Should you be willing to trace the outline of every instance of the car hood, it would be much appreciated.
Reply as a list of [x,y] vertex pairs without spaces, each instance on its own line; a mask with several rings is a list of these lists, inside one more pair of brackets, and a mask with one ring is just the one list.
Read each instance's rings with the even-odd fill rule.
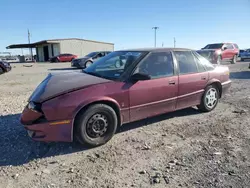
[[67,93],[87,87],[98,84],[109,82],[111,82],[111,80],[109,80],[102,78],[83,73],[84,72],[69,72],[65,73],[50,73],[38,86],[30,97],[29,100],[35,102],[40,103],[60,95]]

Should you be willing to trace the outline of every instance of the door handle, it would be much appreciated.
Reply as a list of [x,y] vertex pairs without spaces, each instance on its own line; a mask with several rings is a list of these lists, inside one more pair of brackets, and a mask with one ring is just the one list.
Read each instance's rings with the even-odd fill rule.
[[169,85],[175,85],[175,81],[174,80],[170,80],[169,83]]
[[204,77],[201,77],[202,80],[206,80],[208,78]]

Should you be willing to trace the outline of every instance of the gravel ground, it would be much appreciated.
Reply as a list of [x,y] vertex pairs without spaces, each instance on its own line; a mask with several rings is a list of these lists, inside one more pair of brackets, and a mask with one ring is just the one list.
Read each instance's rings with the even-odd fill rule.
[[65,67],[71,66],[67,63],[60,64],[35,64],[31,67],[23,67],[23,64],[13,64],[13,71],[0,76],[0,154],[0,187],[6,188],[65,187],[113,187],[117,188],[130,187],[249,187],[250,182],[250,70],[247,63],[238,63],[234,65],[229,65],[231,72],[231,78],[233,82],[230,92],[225,95],[215,110],[209,113],[199,113],[195,108],[191,108],[126,125],[105,145],[94,149],[88,149],[76,143],[50,143],[50,144],[35,142],[31,140],[19,122],[19,116],[31,93],[50,71],[73,71]]

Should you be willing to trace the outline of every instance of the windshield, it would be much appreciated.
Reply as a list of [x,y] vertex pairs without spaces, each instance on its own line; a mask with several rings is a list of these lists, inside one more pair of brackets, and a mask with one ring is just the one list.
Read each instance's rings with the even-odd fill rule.
[[88,57],[93,57],[99,52],[92,52],[86,55]]
[[203,49],[218,49],[222,48],[223,44],[224,43],[220,43],[216,44],[210,44],[204,47]]
[[104,57],[98,60],[90,66],[84,70],[85,73],[100,77],[102,77],[108,79],[115,80],[119,79],[125,70],[133,63],[143,55],[143,52],[120,51],[119,51],[117,51],[111,53]]

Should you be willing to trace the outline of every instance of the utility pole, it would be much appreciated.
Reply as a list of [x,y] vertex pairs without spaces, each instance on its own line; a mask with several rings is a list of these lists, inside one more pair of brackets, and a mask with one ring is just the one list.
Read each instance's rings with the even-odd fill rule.
[[158,27],[153,27],[151,28],[155,30],[155,45],[154,45],[156,48],[156,30],[160,28]]
[[[32,60],[33,62],[33,55],[32,48],[30,48],[31,61]],[[30,45],[30,33],[28,28],[28,41]]]
[[174,36],[174,49],[176,46],[176,41]]

